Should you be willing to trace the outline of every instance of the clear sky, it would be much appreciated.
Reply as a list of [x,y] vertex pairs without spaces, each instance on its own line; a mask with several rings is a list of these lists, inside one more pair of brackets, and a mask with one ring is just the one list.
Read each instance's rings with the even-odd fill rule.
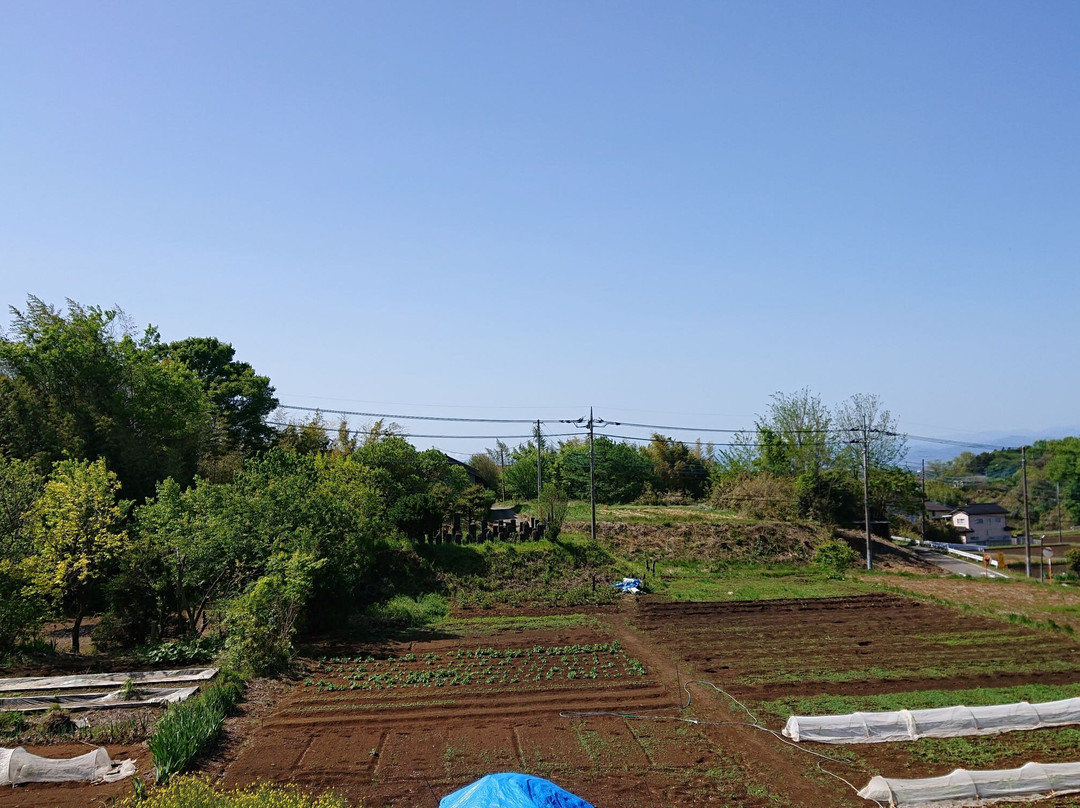
[[577,417],[592,403],[604,418],[721,427],[747,427],[775,393],[808,387],[832,404],[858,392],[877,392],[909,432],[939,435],[1078,426],[1077,313],[1080,294],[1080,3],[971,1],[519,2],[0,2],[0,302],[21,306],[29,293],[53,303],[118,304],[137,324],[156,323],[167,341],[200,334],[220,337],[273,381],[283,402],[373,411],[496,417]]

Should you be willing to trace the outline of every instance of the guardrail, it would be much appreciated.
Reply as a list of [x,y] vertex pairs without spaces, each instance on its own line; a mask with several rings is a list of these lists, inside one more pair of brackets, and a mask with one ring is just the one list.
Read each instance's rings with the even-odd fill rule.
[[[981,563],[988,548],[980,545],[957,545],[949,543],[928,541],[921,544],[939,552],[944,552]],[[996,558],[991,558],[990,565],[994,567],[999,567],[998,562]]]

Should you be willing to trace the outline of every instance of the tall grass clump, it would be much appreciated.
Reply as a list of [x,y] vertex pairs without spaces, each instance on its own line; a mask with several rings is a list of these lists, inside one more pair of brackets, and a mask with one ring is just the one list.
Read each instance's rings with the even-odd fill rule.
[[275,786],[268,784],[258,784],[244,789],[216,791],[210,783],[196,776],[175,777],[168,783],[152,790],[144,796],[133,795],[120,804],[122,808],[349,808],[349,804],[338,794],[331,791],[318,796],[306,794],[293,785]]
[[406,595],[398,595],[385,602],[373,604],[365,609],[365,617],[410,626],[419,626],[428,625],[449,616],[449,605],[443,596],[433,593],[428,593],[419,598],[413,598]]
[[210,745],[220,733],[224,720],[235,708],[243,693],[243,680],[233,672],[223,671],[218,681],[198,696],[185,702],[171,705],[157,725],[148,742],[155,764],[155,780],[160,783],[167,781],[169,777],[184,770],[192,760]]

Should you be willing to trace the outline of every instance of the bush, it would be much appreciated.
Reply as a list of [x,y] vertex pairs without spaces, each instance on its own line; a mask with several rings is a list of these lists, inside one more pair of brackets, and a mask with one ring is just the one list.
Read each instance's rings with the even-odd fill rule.
[[1066,552],[1065,557],[1066,570],[1074,575],[1080,576],[1080,547],[1073,547]]
[[224,720],[235,708],[243,693],[243,680],[234,672],[222,671],[217,682],[191,700],[171,705],[157,725],[148,743],[155,765],[155,777],[157,782],[165,782],[174,774],[182,772],[194,758],[209,746],[217,737],[223,725]]
[[430,624],[449,615],[449,606],[445,598],[435,593],[429,593],[417,598],[413,598],[406,595],[399,595],[386,602],[373,604],[364,610],[365,617],[411,626],[420,626]]
[[278,786],[262,783],[238,790],[216,791],[207,781],[195,776],[173,778],[168,784],[155,789],[145,796],[131,796],[121,803],[122,808],[265,808],[269,806],[276,808],[348,808],[348,803],[338,794],[330,792],[317,796],[305,794],[294,785]]
[[0,711],[0,737],[15,737],[22,733],[27,723],[24,713],[13,711]]
[[38,596],[27,589],[29,582],[19,567],[6,560],[0,559],[0,655],[13,651],[18,645],[34,638],[39,630],[45,610],[44,604]]
[[325,559],[316,560],[312,554],[297,551],[289,557],[279,554],[270,560],[267,573],[256,581],[241,595],[229,602],[226,607],[223,623],[226,639],[222,660],[226,666],[254,675],[270,674],[282,670],[288,665],[293,651],[292,640],[300,616],[313,588],[314,574],[325,564]]
[[145,647],[139,650],[139,656],[148,663],[155,664],[186,665],[193,663],[202,663],[211,661],[223,648],[223,640],[217,637],[208,636],[175,642],[164,642]]
[[822,568],[832,578],[842,578],[844,574],[858,558],[854,550],[846,543],[835,540],[828,540],[817,547],[813,561]]
[[796,514],[794,486],[789,479],[765,473],[754,475],[743,475],[722,482],[718,482],[711,497],[711,504],[717,508],[736,511],[745,516],[756,519],[775,519],[784,520],[794,518]]

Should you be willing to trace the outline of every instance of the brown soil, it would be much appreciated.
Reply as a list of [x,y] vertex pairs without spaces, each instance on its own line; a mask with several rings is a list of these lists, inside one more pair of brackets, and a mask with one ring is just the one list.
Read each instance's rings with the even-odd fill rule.
[[[1039,681],[1073,681],[1080,677],[1080,646],[1043,632],[891,594],[847,598],[715,603],[671,603],[647,596],[593,612],[596,627],[490,632],[475,636],[440,636],[374,645],[335,643],[333,653],[342,656],[416,654],[409,670],[419,670],[425,653],[448,659],[455,650],[606,643],[618,638],[626,653],[645,664],[645,676],[434,687],[404,686],[383,690],[318,689],[317,678],[346,689],[353,669],[307,659],[297,680],[255,685],[204,773],[231,787],[263,780],[296,783],[315,792],[333,788],[365,806],[436,806],[440,797],[491,771],[523,771],[545,776],[601,808],[632,806],[855,806],[864,804],[830,771],[862,787],[874,772],[912,776],[942,773],[939,767],[915,761],[902,744],[853,747],[857,766],[820,760],[751,725],[748,715],[726,694],[697,682],[705,680],[740,700],[757,701],[785,696],[987,686],[1033,680],[1035,673],[1057,665],[1057,673],[1037,676]],[[13,792],[22,806],[85,805],[131,786],[25,786]],[[837,749],[815,745],[813,750],[835,758]],[[135,750],[143,767],[150,768],[148,753]],[[682,710],[687,691],[692,703]]]
[[[878,680],[880,690],[954,689],[1004,686],[1032,680],[1033,673],[1043,682],[1075,681],[1080,675],[1080,646],[1044,632],[890,594],[852,597],[748,602],[683,604],[644,599],[635,623],[657,643],[672,650],[674,658],[696,674],[717,682],[740,698],[763,700],[794,695],[866,693],[868,680]],[[974,641],[960,642],[966,635],[978,634]]]

